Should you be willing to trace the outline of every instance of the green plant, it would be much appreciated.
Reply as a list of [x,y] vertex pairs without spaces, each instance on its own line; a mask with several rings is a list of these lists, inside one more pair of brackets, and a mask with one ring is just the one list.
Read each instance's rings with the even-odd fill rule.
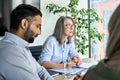
[[95,42],[96,38],[100,41],[102,40],[103,36],[103,34],[100,34],[97,30],[97,28],[92,25],[90,25],[94,22],[102,22],[102,20],[95,11],[94,9],[80,9],[80,10],[77,8],[79,0],[70,0],[69,5],[68,3],[67,7],[61,6],[54,4],[48,4],[46,7],[46,8],[49,12],[50,13],[56,14],[59,13],[65,13],[66,16],[70,16],[75,20],[76,26],[76,34],[75,39],[76,47],[78,52],[84,54],[88,53],[88,48],[92,47],[91,46],[89,43],[89,39],[92,39],[92,42],[96,43]]

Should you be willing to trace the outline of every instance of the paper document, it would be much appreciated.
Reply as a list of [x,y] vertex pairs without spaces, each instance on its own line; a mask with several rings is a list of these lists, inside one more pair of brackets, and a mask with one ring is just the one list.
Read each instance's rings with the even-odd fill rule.
[[79,66],[78,67],[84,68],[88,68],[92,66],[98,64],[96,63],[83,63]]
[[[82,68],[78,67],[80,68],[76,67],[75,68],[71,68],[70,71],[71,74],[75,74],[79,72],[84,70],[86,68]],[[64,73],[64,69],[49,69],[52,71],[59,72],[60,73]]]
[[[82,63],[81,65],[70,69],[70,73],[73,74],[77,74],[75,73],[82,72],[84,70],[85,70],[92,66],[98,64],[96,63]],[[64,69],[51,69],[49,70],[54,71],[60,73],[64,73]]]

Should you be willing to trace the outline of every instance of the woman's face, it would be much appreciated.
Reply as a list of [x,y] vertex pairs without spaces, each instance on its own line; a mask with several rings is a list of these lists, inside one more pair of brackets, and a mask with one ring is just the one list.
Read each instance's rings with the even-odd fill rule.
[[68,37],[69,36],[73,36],[74,32],[75,26],[71,19],[66,19],[64,23],[64,29],[65,27],[64,31],[65,29],[64,34],[64,35]]

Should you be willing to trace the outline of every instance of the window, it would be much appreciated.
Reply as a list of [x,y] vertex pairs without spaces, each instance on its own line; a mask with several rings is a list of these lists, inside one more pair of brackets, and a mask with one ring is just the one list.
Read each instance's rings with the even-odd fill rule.
[[40,8],[40,0],[12,0],[12,9],[13,9],[18,5],[23,3],[26,4],[30,4],[38,8],[39,10]]
[[103,23],[97,23],[98,27],[98,31],[101,33],[104,33],[105,35],[105,36],[102,42],[99,42],[98,40],[97,44],[92,44],[92,46],[97,46],[92,49],[92,54],[97,54],[95,55],[99,56],[100,59],[104,58],[106,49],[107,42],[108,36],[108,23],[111,16],[113,12],[117,6],[120,2],[120,0],[90,0],[90,7],[96,9],[96,10],[101,18],[103,19]]

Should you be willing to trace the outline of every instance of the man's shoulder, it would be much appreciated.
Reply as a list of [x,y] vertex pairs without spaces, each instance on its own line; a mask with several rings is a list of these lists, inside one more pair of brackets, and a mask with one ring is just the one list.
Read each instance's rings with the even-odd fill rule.
[[14,44],[9,41],[5,40],[1,40],[0,43],[0,49],[3,50],[5,49],[8,50],[11,48],[17,48],[15,44]]
[[[22,47],[21,49],[19,46],[8,41],[4,41],[0,42],[0,56],[2,57],[3,56],[7,56],[5,57],[10,56],[11,56],[11,55],[19,53],[22,51]],[[18,54],[18,55],[19,55],[20,54]]]

